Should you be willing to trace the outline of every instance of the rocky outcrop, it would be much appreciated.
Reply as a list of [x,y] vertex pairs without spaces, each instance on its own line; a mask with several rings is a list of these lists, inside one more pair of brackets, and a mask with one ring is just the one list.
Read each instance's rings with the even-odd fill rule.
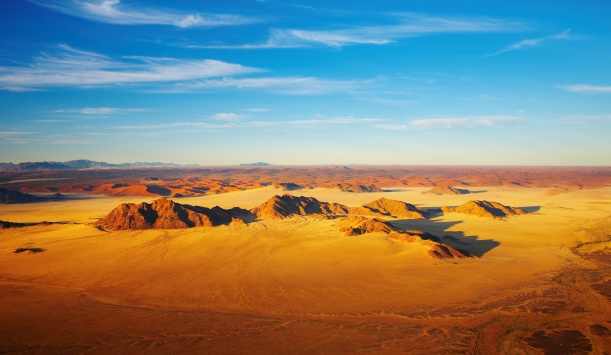
[[38,202],[53,201],[57,201],[65,199],[65,196],[58,193],[50,196],[42,197],[33,195],[26,193],[21,192],[17,190],[2,188],[0,188],[0,203],[5,204],[31,203]]
[[347,236],[356,236],[368,233],[383,233],[388,234],[397,231],[397,229],[383,220],[375,218],[371,219],[361,216],[350,216],[339,222],[340,230],[342,232]]
[[271,185],[274,187],[286,191],[291,191],[303,189],[303,186],[290,182],[275,182]]
[[276,195],[261,205],[250,210],[250,212],[263,219],[283,219],[293,215],[303,215],[301,216],[316,214],[348,214],[349,208],[343,205],[335,203],[328,203],[319,201],[313,197],[295,196],[288,194],[281,195],[283,196]]
[[162,198],[150,203],[133,204],[133,203],[119,205],[105,217],[97,222],[96,225],[113,230],[170,229],[178,229],[196,227],[208,227],[231,224],[235,219],[239,219],[243,222],[249,222],[254,220],[254,216],[248,211],[243,209],[235,208],[227,210],[219,207],[209,208],[176,203],[170,200]]
[[444,213],[460,213],[482,217],[497,218],[504,218],[513,215],[526,214],[527,212],[519,208],[506,206],[497,202],[493,202],[480,200],[474,200],[457,207],[443,207],[441,208]]
[[421,193],[425,194],[446,195],[454,195],[467,194],[471,192],[469,190],[461,189],[457,189],[453,187],[445,185],[436,185],[430,190]]
[[371,219],[361,216],[351,216],[342,220],[338,223],[341,232],[348,236],[357,236],[369,233],[382,233],[386,234],[389,240],[405,243],[417,243],[428,248],[427,252],[429,256],[439,259],[452,258],[465,258],[470,256],[467,252],[456,249],[449,245],[445,244],[437,237],[431,234],[417,230],[402,230],[395,227],[383,220],[375,218]]
[[348,183],[330,183],[320,186],[326,188],[339,189],[340,191],[354,193],[364,193],[383,192],[383,190],[373,184],[368,186]]
[[396,200],[382,198],[368,203],[356,208],[351,208],[350,213],[355,214],[398,218],[421,219],[425,219],[427,212],[411,204]]

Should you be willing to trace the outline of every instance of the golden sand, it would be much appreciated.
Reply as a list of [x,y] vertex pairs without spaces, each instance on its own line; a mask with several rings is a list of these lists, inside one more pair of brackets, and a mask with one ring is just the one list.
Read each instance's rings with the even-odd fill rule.
[[[251,224],[177,230],[103,231],[90,224],[123,202],[151,202],[154,198],[85,196],[69,201],[0,206],[0,220],[15,222],[61,221],[70,223],[0,230],[0,352],[148,352],[294,353],[434,353],[442,351],[481,352],[534,351],[521,339],[535,331],[556,328],[577,330],[588,337],[595,352],[609,351],[610,338],[591,333],[591,325],[610,327],[610,301],[590,287],[610,280],[609,266],[577,254],[610,251],[608,221],[611,214],[611,188],[580,190],[553,196],[545,195],[547,189],[499,187],[471,188],[482,192],[464,195],[421,194],[430,188],[401,187],[384,193],[356,194],[321,188],[289,192],[355,207],[382,197],[408,202],[424,208],[459,205],[473,199],[495,201],[535,212],[499,220],[451,213],[428,220],[401,220],[394,223],[402,228],[423,230],[439,237],[453,236],[479,258],[432,260],[421,245],[394,242],[379,232],[350,238],[339,231],[337,221],[304,217],[258,221]],[[283,190],[266,188],[175,200],[190,205],[253,208]],[[18,247],[42,248],[38,253],[12,253]]]

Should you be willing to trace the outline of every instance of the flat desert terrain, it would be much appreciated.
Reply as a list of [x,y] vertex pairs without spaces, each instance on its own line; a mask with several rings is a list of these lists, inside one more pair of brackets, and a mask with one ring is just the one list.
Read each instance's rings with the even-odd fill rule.
[[[317,215],[291,215],[281,219],[258,218],[252,222],[180,229],[115,230],[94,224],[122,203],[151,203],[160,196],[129,196],[95,193],[64,193],[66,200],[0,205],[0,220],[28,224],[17,228],[0,229],[0,353],[215,353],[224,354],[257,353],[277,354],[344,353],[469,354],[610,353],[611,349],[611,185],[559,189],[556,185],[530,187],[504,183],[459,186],[471,190],[471,194],[441,195],[424,193],[432,187],[389,180],[381,184],[383,192],[357,193],[315,186],[290,192],[277,186],[261,184],[225,192],[167,199],[194,206],[253,209],[276,195],[290,194],[356,207],[381,198],[406,202],[432,213],[428,218],[381,218],[400,230],[419,230],[443,239],[470,257],[433,258],[424,243],[399,241],[380,231],[348,236],[339,231],[343,218]],[[494,201],[529,212],[504,218],[491,218],[454,212],[440,212],[441,206],[458,206],[473,200]],[[38,224],[42,221],[61,223]]]

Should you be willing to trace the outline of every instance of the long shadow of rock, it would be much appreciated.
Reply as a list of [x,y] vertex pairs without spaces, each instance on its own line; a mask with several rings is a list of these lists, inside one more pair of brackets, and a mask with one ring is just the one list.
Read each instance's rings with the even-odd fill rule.
[[541,208],[541,206],[522,206],[524,207],[519,207],[523,210],[530,213],[534,213],[538,212]]
[[17,248],[12,252],[15,253],[22,253],[26,252],[31,253],[38,253],[43,252],[47,249],[41,248],[23,247],[19,248]]
[[396,188],[394,189],[383,189],[383,192],[407,192],[412,190],[401,188]]
[[488,191],[489,190],[468,190],[469,192],[467,193],[472,194],[484,193]]
[[447,231],[452,227],[463,222],[461,221],[442,222],[440,221],[421,219],[404,219],[400,220],[389,221],[389,223],[398,228],[405,230],[421,230],[432,234],[438,237],[443,242],[455,248],[466,251],[475,256],[480,257],[501,244],[493,239],[480,240],[478,236],[470,236],[461,231]]

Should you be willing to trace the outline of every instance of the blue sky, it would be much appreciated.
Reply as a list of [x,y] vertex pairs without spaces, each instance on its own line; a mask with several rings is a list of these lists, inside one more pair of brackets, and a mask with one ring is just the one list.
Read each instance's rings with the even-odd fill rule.
[[111,162],[156,161],[210,165],[227,165],[258,161],[282,164],[607,165],[611,164],[611,3],[607,1],[357,1],[259,1],[15,0],[0,2],[0,162],[59,161],[83,158]]

